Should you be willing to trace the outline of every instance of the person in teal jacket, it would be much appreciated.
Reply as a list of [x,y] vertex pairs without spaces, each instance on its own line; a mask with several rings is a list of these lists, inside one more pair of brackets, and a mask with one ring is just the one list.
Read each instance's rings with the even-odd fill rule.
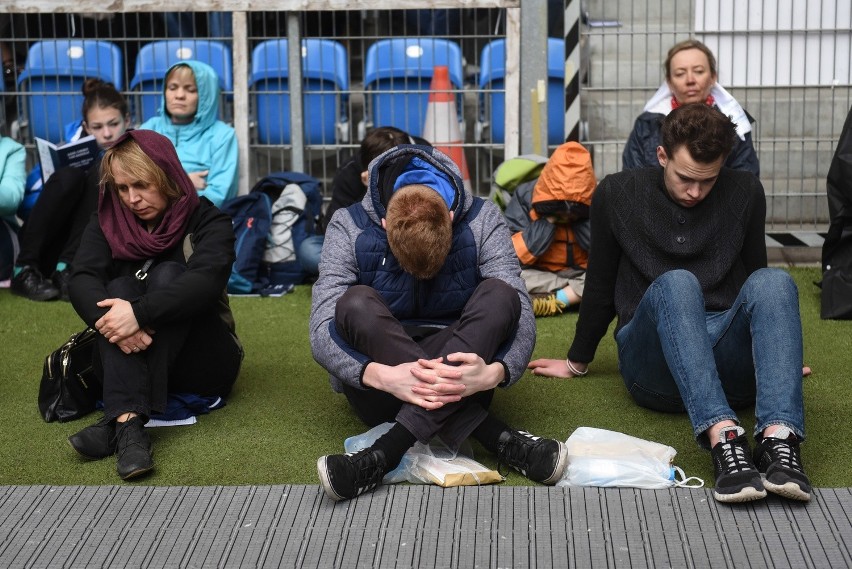
[[236,196],[238,183],[238,154],[237,139],[233,128],[218,119],[220,94],[217,74],[213,68],[204,63],[186,59],[167,70],[162,103],[157,115],[144,122],[140,128],[155,131],[169,138],[175,147],[181,163],[199,194],[219,206],[227,199]]
[[10,278],[15,255],[18,247],[16,234],[18,226],[15,215],[19,205],[23,199],[26,175],[25,166],[25,148],[11,138],[0,136],[0,280],[5,280]]

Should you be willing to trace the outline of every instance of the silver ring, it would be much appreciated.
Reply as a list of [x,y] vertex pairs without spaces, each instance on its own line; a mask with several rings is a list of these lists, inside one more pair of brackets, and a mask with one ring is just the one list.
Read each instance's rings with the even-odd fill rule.
[[139,347],[137,346],[135,346],[131,349],[134,351],[139,351]]

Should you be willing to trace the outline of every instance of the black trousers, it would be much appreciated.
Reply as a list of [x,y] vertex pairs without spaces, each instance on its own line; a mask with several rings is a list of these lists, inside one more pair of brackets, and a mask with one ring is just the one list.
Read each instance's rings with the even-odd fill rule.
[[70,265],[79,246],[83,232],[91,217],[97,208],[98,198],[97,177],[96,173],[86,172],[77,168],[68,167],[57,170],[46,182],[23,227],[19,236],[20,250],[16,264],[20,266],[28,265],[37,267],[44,275],[50,276],[59,260]]
[[[243,355],[241,347],[212,306],[208,312],[192,320],[172,323],[156,328],[151,345],[145,350],[127,355],[100,335],[93,358],[95,371],[105,386],[103,396],[105,417],[109,420],[129,411],[148,416],[153,412],[164,412],[168,392],[196,394],[202,396],[227,396],[237,378]],[[144,282],[131,277],[121,277],[110,282],[107,288],[111,297],[131,301],[149,291],[165,286],[186,269],[183,265],[171,261],[153,266]]]
[[[476,353],[487,363],[492,363],[499,348],[515,331],[520,317],[521,307],[517,291],[499,279],[487,279],[480,284],[466,304],[459,319],[451,325],[430,334],[422,329],[406,329],[393,315],[379,294],[370,286],[354,285],[340,298],[336,306],[335,322],[338,333],[354,348],[378,363],[393,366],[423,358],[445,357],[454,352]],[[426,410],[419,406],[402,402],[386,392],[370,389],[364,390],[344,386],[344,393],[358,417],[369,426],[391,421],[402,423],[422,444],[437,435],[451,448],[457,448],[487,416],[494,390],[480,392],[435,410]]]

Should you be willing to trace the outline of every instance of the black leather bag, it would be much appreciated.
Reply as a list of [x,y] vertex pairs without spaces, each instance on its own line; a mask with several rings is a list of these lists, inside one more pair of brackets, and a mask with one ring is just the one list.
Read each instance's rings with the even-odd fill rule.
[[57,421],[64,422],[79,418],[93,411],[97,401],[101,399],[103,388],[93,371],[92,358],[94,345],[97,339],[98,332],[90,327],[83,331],[73,335],[66,343],[46,357],[39,391],[38,404],[42,418],[47,422]]

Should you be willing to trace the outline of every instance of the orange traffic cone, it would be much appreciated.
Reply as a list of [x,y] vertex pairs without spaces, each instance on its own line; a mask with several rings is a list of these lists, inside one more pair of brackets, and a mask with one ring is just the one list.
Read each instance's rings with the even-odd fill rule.
[[448,66],[435,66],[430,87],[430,92],[423,131],[423,137],[435,147],[448,156],[455,162],[461,172],[465,187],[471,191],[471,182],[462,144],[462,138],[459,126],[455,99],[455,95],[451,91]]

